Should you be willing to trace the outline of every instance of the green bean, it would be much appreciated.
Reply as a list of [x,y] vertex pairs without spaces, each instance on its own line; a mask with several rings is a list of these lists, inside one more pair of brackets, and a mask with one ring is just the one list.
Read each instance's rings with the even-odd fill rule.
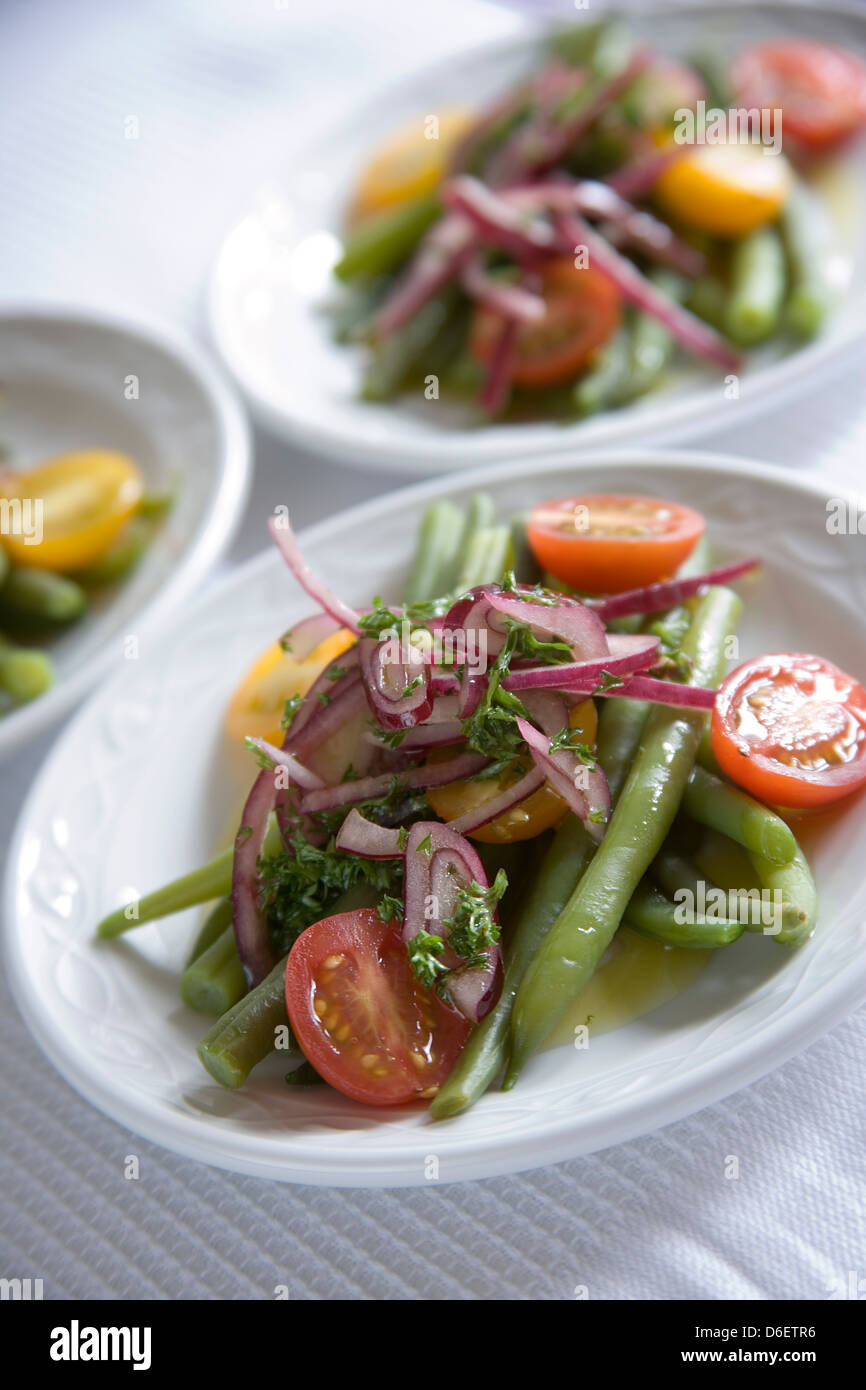
[[[504,1085],[512,1086],[525,1063],[591,977],[619,925],[631,895],[664,842],[676,814],[693,764],[702,728],[701,716],[658,706],[649,715],[638,752],[599,847],[571,897],[543,941],[520,986],[514,1007],[511,1029],[512,1050]],[[724,645],[740,612],[740,599],[729,590],[715,586],[699,602],[682,648],[693,664],[693,684],[715,684],[725,668]]]
[[628,776],[631,763],[636,755],[650,709],[646,703],[626,698],[604,700],[599,717],[596,744],[598,757],[606,776],[612,800],[616,801]]
[[751,346],[767,339],[778,328],[786,289],[786,270],[784,250],[777,229],[767,226],[747,236],[734,246],[731,263],[731,294],[726,311],[725,326],[731,340],[743,346]]
[[151,520],[157,520],[163,518],[173,509],[176,499],[176,492],[171,490],[160,492],[145,492],[140,501],[138,511],[138,516]]
[[40,650],[15,646],[0,635],[0,689],[19,703],[25,703],[44,693],[54,683],[54,672],[50,657]]
[[441,214],[441,208],[436,195],[426,195],[364,219],[349,235],[344,243],[343,255],[333,271],[340,280],[346,281],[358,276],[371,276],[394,270],[409,256],[422,236]]
[[718,777],[722,777],[722,772],[712,748],[709,722],[707,722],[698,750],[697,763],[707,771]]
[[[134,927],[225,896],[232,890],[233,846],[217,856],[206,864],[106,916],[96,929],[97,937],[105,939],[113,938]],[[263,856],[268,857],[280,851],[281,839],[275,817],[271,815],[263,849]]]
[[407,323],[384,340],[374,343],[362,383],[361,394],[364,399],[376,401],[388,400],[398,393],[444,325],[455,304],[453,292],[445,292],[423,305]]
[[325,1084],[324,1080],[311,1064],[305,1060],[297,1067],[287,1074],[284,1079],[287,1085],[294,1087],[302,1087]]
[[187,961],[187,967],[193,964],[202,954],[209,947],[221,936],[227,926],[231,925],[233,918],[232,900],[229,894],[216,903],[205,919],[197,935]]
[[456,580],[462,520],[460,509],[451,501],[440,501],[430,504],[422,516],[412,568],[405,595],[406,604],[410,604],[428,600],[451,592]]
[[228,849],[206,864],[131,903],[112,912],[99,923],[95,933],[99,939],[111,939],[134,927],[224,896],[230,892],[232,880],[233,849]]
[[335,340],[340,343],[346,343],[362,338],[369,333],[375,315],[394,282],[394,277],[390,275],[381,275],[368,279],[360,280],[344,290],[337,302],[329,306],[330,320]]
[[511,539],[513,554],[513,568],[516,579],[520,583],[535,585],[541,581],[542,572],[529,543],[527,530],[529,517],[529,512],[515,516],[511,524]]
[[687,307],[695,314],[709,324],[721,331],[725,330],[729,296],[726,287],[717,276],[708,273],[696,278],[692,283],[685,302]]
[[774,894],[774,903],[778,902],[778,912],[775,924],[781,929],[771,933],[778,944],[795,947],[811,935],[816,925],[818,904],[814,880],[803,851],[797,846],[793,859],[787,864],[779,865],[758,854],[750,853],[749,858],[763,890]]
[[570,897],[593,852],[594,846],[581,821],[570,814],[559,826],[543,857],[509,934],[505,950],[505,976],[501,995],[495,1007],[472,1033],[455,1066],[430,1106],[431,1119],[438,1120],[448,1118],[471,1106],[487,1089],[503,1066],[513,1003],[527,967],[539,948],[545,934]]
[[820,329],[828,312],[832,298],[829,269],[834,243],[833,231],[822,201],[804,184],[796,183],[781,215],[780,223],[787,256],[789,279],[789,291],[784,313],[786,326],[799,337],[813,337]]
[[71,622],[79,618],[87,607],[87,597],[80,585],[70,579],[46,570],[31,568],[11,568],[0,591],[0,608],[7,617],[17,623],[36,624],[42,623],[59,624]]
[[[504,1064],[511,1015],[515,996],[529,964],[539,950],[544,935],[563,910],[596,848],[580,819],[570,814],[558,827],[541,859],[528,891],[518,907],[514,921],[506,924],[509,928],[505,949],[505,976],[502,994],[496,1006],[474,1031],[444,1085],[431,1104],[430,1111],[433,1120],[447,1118],[469,1107],[484,1093]],[[646,705],[624,699],[607,701],[599,721],[598,754],[604,768],[614,801],[627,775],[647,714]],[[484,860],[489,872],[496,866]]]
[[9,571],[10,566],[7,554],[2,544],[0,544],[0,585],[1,587]]
[[701,826],[699,842],[693,852],[692,857],[699,871],[709,880],[728,891],[736,890],[750,891],[760,888],[760,882],[747,853],[742,846],[721,833]]
[[204,1036],[198,1045],[197,1054],[204,1067],[217,1082],[230,1089],[235,1089],[243,1084],[252,1068],[274,1050],[278,1029],[286,1029],[281,1037],[287,1057],[299,1053],[300,1049],[289,1024],[285,1000],[286,957],[283,957],[261,983],[251,990],[223,1015]]
[[738,920],[701,918],[692,913],[688,914],[690,920],[682,920],[677,905],[644,877],[635,890],[625,910],[623,922],[645,936],[669,946],[692,949],[716,949],[730,944],[742,935],[744,927]]
[[612,408],[622,402],[626,395],[632,366],[633,329],[628,325],[623,325],[613,335],[600,351],[592,367],[579,378],[573,389],[573,402],[579,414],[586,416]]
[[716,48],[700,50],[690,56],[689,62],[703,80],[706,91],[706,106],[727,110],[733,105],[729,76],[729,64],[726,56]]
[[184,971],[180,981],[180,994],[187,1006],[198,1012],[221,1016],[247,993],[247,983],[237,951],[234,930],[231,924],[226,926],[220,936]]
[[683,810],[694,820],[711,827],[778,865],[786,864],[794,858],[797,847],[795,837],[785,822],[768,808],[736,787],[722,780],[698,765],[694,767],[683,797]]
[[88,589],[116,582],[132,573],[143,558],[153,535],[153,525],[145,518],[138,516],[131,519],[99,559],[94,562],[88,569],[77,574],[78,581]]
[[672,609],[644,624],[643,630],[652,635],[659,637],[663,650],[667,653],[678,652],[691,623],[691,611],[683,605]]
[[[626,394],[626,399],[631,400],[647,393],[657,384],[673,355],[676,344],[669,330],[655,317],[642,313],[637,315],[632,338]],[[665,267],[652,269],[647,278],[668,298],[680,303],[684,299],[688,284],[684,277]]]
[[504,525],[484,527],[474,534],[463,556],[463,561],[456,586],[458,592],[463,593],[480,584],[498,582],[512,565],[513,557],[510,528]]

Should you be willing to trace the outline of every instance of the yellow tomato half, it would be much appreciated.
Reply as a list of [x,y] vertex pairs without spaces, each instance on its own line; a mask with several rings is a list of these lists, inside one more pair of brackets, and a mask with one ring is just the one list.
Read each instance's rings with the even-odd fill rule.
[[226,731],[231,739],[240,743],[248,736],[263,738],[278,747],[282,744],[284,735],[281,727],[286,701],[296,695],[304,695],[326,666],[350,646],[356,640],[348,630],[342,629],[317,646],[303,662],[295,661],[278,642],[269,647],[253,664],[233,694],[227,709],[225,721]]
[[[27,473],[4,477],[2,496],[23,501],[19,529],[12,529],[3,537],[10,557],[16,564],[63,572],[85,569],[101,557],[140,504],[143,491],[142,477],[132,458],[111,450],[90,450],[58,456]],[[27,537],[38,533],[41,528],[41,538],[32,544]]]
[[428,116],[420,116],[390,137],[377,151],[362,172],[352,207],[352,220],[357,221],[397,204],[432,192],[444,176],[454,147],[473,119],[472,113],[463,107],[452,107]]
[[[558,823],[568,811],[567,803],[546,782],[538,791],[478,829],[469,833],[470,837],[484,843],[509,843],[533,838]],[[459,780],[441,787],[427,789],[427,798],[435,813],[445,821],[453,820],[479,807],[506,789],[515,779],[507,769],[499,778]],[[571,728],[580,732],[582,742],[592,747],[595,743],[597,720],[594,702],[590,699],[573,708],[569,720]],[[438,750],[430,755],[430,761],[440,761],[453,755],[453,750]]]
[[747,144],[696,144],[662,173],[655,186],[654,197],[661,210],[683,224],[711,235],[726,238],[739,238],[776,219],[785,205],[791,189],[792,177],[790,166],[782,154],[766,154],[762,146]]

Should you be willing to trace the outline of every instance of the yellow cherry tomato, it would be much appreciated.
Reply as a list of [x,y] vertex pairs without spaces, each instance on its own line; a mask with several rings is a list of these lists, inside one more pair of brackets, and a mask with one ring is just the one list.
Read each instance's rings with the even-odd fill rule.
[[420,116],[390,137],[378,150],[363,170],[352,206],[351,221],[357,221],[397,204],[432,192],[444,176],[454,147],[473,119],[472,113],[463,107],[451,107],[427,116]]
[[253,664],[235,691],[228,706],[225,719],[226,732],[233,741],[242,742],[247,736],[260,737],[279,747],[284,737],[281,727],[286,701],[292,697],[306,693],[325,667],[354,642],[354,636],[346,629],[341,629],[316,647],[303,662],[296,661],[277,642],[264,651]]
[[[568,811],[568,804],[546,782],[538,791],[478,829],[469,833],[470,837],[484,843],[509,843],[533,838],[558,823]],[[514,776],[509,768],[498,778],[460,780],[441,787],[427,789],[427,798],[435,813],[443,820],[450,821],[478,808],[513,784]],[[570,727],[580,732],[580,741],[591,747],[595,743],[597,720],[594,702],[590,699],[573,708],[569,718]],[[454,755],[452,749],[431,752],[428,761],[442,761]]]
[[87,450],[57,457],[28,472],[4,476],[1,492],[6,499],[20,499],[22,506],[18,516],[10,509],[13,522],[4,538],[10,558],[18,565],[65,572],[85,569],[101,557],[140,504],[144,485],[138,468],[130,457],[111,450]]
[[662,173],[655,186],[654,197],[661,210],[681,223],[711,235],[726,238],[739,238],[778,218],[788,198],[792,183],[791,168],[782,154],[766,153],[761,145],[739,144],[696,144]]

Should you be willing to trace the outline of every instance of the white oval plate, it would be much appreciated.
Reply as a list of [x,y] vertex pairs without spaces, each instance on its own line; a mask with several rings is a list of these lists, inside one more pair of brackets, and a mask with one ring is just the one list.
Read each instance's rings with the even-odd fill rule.
[[12,466],[27,468],[52,455],[87,448],[113,448],[130,454],[141,467],[149,491],[176,490],[176,500],[135,573],[102,596],[94,595],[88,614],[52,640],[49,649],[57,671],[56,685],[40,698],[0,718],[0,755],[21,747],[66,712],[110,668],[123,662],[123,638],[140,635],[182,601],[225,551],[242,514],[250,477],[251,455],[247,423],[234,393],[197,350],[167,330],[134,319],[65,307],[13,305],[0,307],[0,440]]
[[[208,1022],[181,1006],[176,982],[198,920],[193,912],[135,930],[119,942],[94,944],[93,925],[107,910],[209,858],[237,808],[237,793],[220,728],[227,697],[252,657],[310,607],[275,552],[254,559],[188,606],[179,622],[81,710],[37,778],[21,816],[9,858],[4,900],[6,957],[17,1003],[41,1047],[75,1088],[120,1123],[188,1156],[248,1174],[315,1184],[373,1186],[424,1184],[427,1156],[437,1156],[439,1181],[480,1178],[554,1162],[615,1143],[680,1118],[751,1081],[809,1043],[866,997],[864,944],[866,825],[861,802],[824,816],[806,840],[821,893],[821,922],[814,938],[795,953],[754,935],[717,954],[693,985],[667,1005],[579,1051],[566,1047],[543,1053],[530,1064],[513,1092],[488,1094],[471,1112],[434,1126],[423,1110],[371,1110],[323,1088],[303,1093],[285,1086],[276,1056],[260,1067],[242,1091],[228,1094],[206,1076],[193,1051]],[[421,505],[436,495],[465,499],[479,482],[492,486],[504,517],[545,497],[600,487],[677,497],[705,511],[719,555],[765,554],[768,568],[747,590],[740,655],[787,648],[818,651],[863,678],[866,674],[866,574],[862,537],[828,535],[823,487],[760,465],[699,454],[637,456],[619,453],[537,465],[507,464],[456,485],[443,479],[349,511],[304,533],[303,548],[313,567],[351,602],[401,595]]]
[[[534,454],[560,453],[578,443],[587,448],[681,436],[699,424],[704,431],[729,411],[721,376],[711,368],[685,366],[664,389],[631,406],[568,427],[560,423],[478,424],[478,414],[465,407],[407,396],[381,405],[357,399],[363,349],[333,343],[325,307],[336,295],[331,270],[339,255],[339,235],[345,203],[361,165],[384,135],[409,119],[454,103],[479,105],[531,66],[538,40],[529,35],[490,44],[415,74],[317,137],[309,136],[227,236],[212,270],[209,295],[210,325],[219,350],[261,423],[285,438],[339,460],[416,474]],[[839,221],[840,274],[851,278],[844,299],[818,340],[794,351],[774,345],[753,353],[741,383],[738,411],[765,409],[773,397],[814,378],[820,368],[862,336],[866,306],[866,258],[863,253],[866,181],[866,143],[862,142],[839,159],[843,183],[830,181]],[[666,4],[631,15],[635,30],[664,53],[687,55],[700,43],[725,52],[769,36],[800,34],[836,42],[866,57],[866,16],[860,8],[732,3],[715,7]]]

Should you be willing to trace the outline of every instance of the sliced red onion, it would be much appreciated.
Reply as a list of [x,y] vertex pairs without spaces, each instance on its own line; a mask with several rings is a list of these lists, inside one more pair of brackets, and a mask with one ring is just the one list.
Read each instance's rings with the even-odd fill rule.
[[320,612],[304,618],[287,631],[280,639],[280,645],[295,661],[303,661],[323,642],[340,629],[340,625],[329,613]]
[[583,137],[598,118],[648,65],[652,56],[650,50],[642,47],[636,50],[625,65],[608,79],[600,83],[592,95],[570,119],[560,120],[540,116],[515,132],[497,154],[488,171],[491,183],[504,184],[529,175],[541,173],[558,164],[575,144]]
[[540,603],[529,598],[499,590],[491,586],[487,593],[487,602],[490,608],[518,622],[527,624],[541,633],[565,642],[571,647],[575,657],[581,659],[608,655],[609,648],[604,626],[597,613],[579,601],[562,595],[555,603]]
[[430,685],[432,693],[436,696],[455,694],[459,693],[460,685],[459,679],[453,670],[437,665],[433,665],[430,672]]
[[378,338],[389,337],[415,315],[420,308],[437,294],[459,274],[462,267],[473,253],[477,242],[477,232],[471,220],[454,214],[444,216],[427,232],[410,264],[386,299],[374,320],[373,331]]
[[558,213],[555,218],[562,237],[561,248],[572,255],[577,247],[586,247],[592,267],[607,275],[618,287],[624,299],[664,324],[684,349],[714,362],[729,371],[736,371],[740,364],[740,356],[721,335],[650,282],[628,258],[623,256],[581,218],[567,213]]
[[364,817],[357,809],[353,808],[346,817],[336,837],[336,849],[370,859],[386,859],[403,857],[404,851],[400,844],[401,836],[399,830],[380,826]]
[[335,684],[332,691],[327,693],[327,702],[320,701],[312,691],[308,693],[310,714],[300,727],[295,727],[301,714],[308,706],[303,706],[288,730],[283,746],[285,750],[304,760],[340,729],[365,705],[366,697],[363,683],[358,673],[353,673],[342,682]]
[[432,712],[434,699],[429,680],[429,668],[424,665],[422,655],[408,643],[409,650],[401,650],[401,659],[393,660],[392,644],[400,639],[380,640],[365,638],[359,643],[361,670],[366,694],[372,713],[383,728],[392,731],[407,729],[425,721]]
[[[450,827],[432,821],[415,823],[410,830],[405,853],[404,892],[405,896],[404,939],[408,942],[421,930],[444,937],[447,949],[442,961],[453,971],[460,960],[447,950],[448,929],[442,924],[454,914],[459,890],[470,886],[473,881],[483,888],[490,887],[482,861],[473,846]],[[498,942],[486,952],[487,965],[469,970],[457,970],[447,978],[447,991],[454,1005],[473,1022],[479,1022],[496,1003],[502,986],[502,956]]]
[[520,325],[516,319],[506,318],[502,322],[486,371],[480,395],[480,403],[482,410],[491,415],[499,414],[506,407],[510,396]]
[[574,207],[585,215],[604,219],[618,227],[630,245],[650,258],[692,277],[702,274],[706,266],[706,258],[700,251],[676,235],[668,225],[648,212],[637,209],[607,184],[590,180],[581,180],[573,189]]
[[461,274],[461,284],[470,298],[508,319],[518,322],[536,322],[545,316],[546,304],[542,297],[521,285],[505,281],[487,273],[480,255],[476,254],[465,265]]
[[679,708],[713,710],[717,691],[711,688],[687,685],[672,681],[658,679],[640,674],[627,678],[621,685],[602,690],[595,689],[588,681],[584,684],[575,681],[569,688],[569,694],[584,696],[598,695],[603,698],[622,697]]
[[427,723],[432,724],[452,722],[459,717],[460,711],[458,693],[438,694],[434,700],[433,709]]
[[275,958],[269,939],[266,920],[258,901],[258,861],[263,849],[269,816],[276,801],[276,788],[273,769],[263,769],[254,782],[245,804],[234,848],[232,880],[232,917],[237,949],[248,985],[252,988],[267,975],[275,963]]
[[[592,768],[581,762],[573,752],[564,749],[551,753],[549,738],[519,716],[516,722],[521,735],[529,747],[534,759],[546,778],[578,817],[583,821],[590,836],[598,841],[603,837],[605,825],[610,814],[611,800],[606,778],[599,764]],[[585,787],[578,785],[579,781],[585,782]]]
[[531,771],[496,796],[491,798],[472,810],[459,817],[447,822],[449,828],[461,834],[466,834],[488,823],[526,799],[541,788],[545,781],[545,772],[535,765]]
[[[389,774],[378,777],[367,777],[308,792],[301,798],[301,810],[306,814],[330,810],[356,802],[382,797],[390,791],[394,782],[394,774]],[[411,768],[398,774],[399,785],[407,790],[446,785],[453,781],[472,776],[490,761],[480,754],[464,753],[446,762]]]
[[421,748],[428,748],[452,745],[463,738],[462,724],[460,720],[455,719],[436,723],[428,723],[409,730],[400,743],[401,750],[412,751]]
[[247,743],[254,746],[270,760],[274,767],[282,767],[291,775],[289,780],[305,790],[311,790],[324,787],[326,785],[322,778],[299,761],[294,755],[279,748],[260,737],[248,737]]
[[622,197],[631,201],[639,200],[652,192],[658,180],[664,172],[683,157],[687,146],[674,146],[646,157],[637,162],[629,164],[604,179],[608,186]]
[[458,714],[460,719],[464,720],[470,717],[478,707],[487,685],[487,673],[473,672],[467,664],[464,668],[460,683],[460,692],[458,700]]
[[341,601],[312,573],[302,555],[287,514],[282,525],[282,518],[274,516],[269,519],[269,531],[290,569],[301,586],[323,611],[331,616],[339,626],[348,628],[357,634],[361,631],[359,623],[360,617],[357,611]]
[[512,256],[521,263],[555,251],[557,244],[556,234],[548,222],[536,217],[527,216],[526,212],[510,203],[478,179],[468,175],[461,175],[444,185],[441,196],[444,203],[474,225],[477,233]]
[[318,711],[346,689],[360,680],[358,647],[357,643],[328,664],[307,691],[292,720],[283,743],[287,748]]
[[760,566],[762,562],[755,557],[732,563],[692,577],[659,582],[604,598],[586,600],[605,623],[617,618],[635,614],[659,612],[678,605],[691,598],[707,587],[717,584],[725,584]]
[[516,693],[536,689],[572,689],[575,684],[581,688],[588,684],[595,686],[606,673],[616,677],[647,669],[654,664],[660,643],[660,638],[643,634],[625,635],[609,634],[610,655],[602,658],[557,665],[521,667],[513,670],[502,682],[503,688]]

